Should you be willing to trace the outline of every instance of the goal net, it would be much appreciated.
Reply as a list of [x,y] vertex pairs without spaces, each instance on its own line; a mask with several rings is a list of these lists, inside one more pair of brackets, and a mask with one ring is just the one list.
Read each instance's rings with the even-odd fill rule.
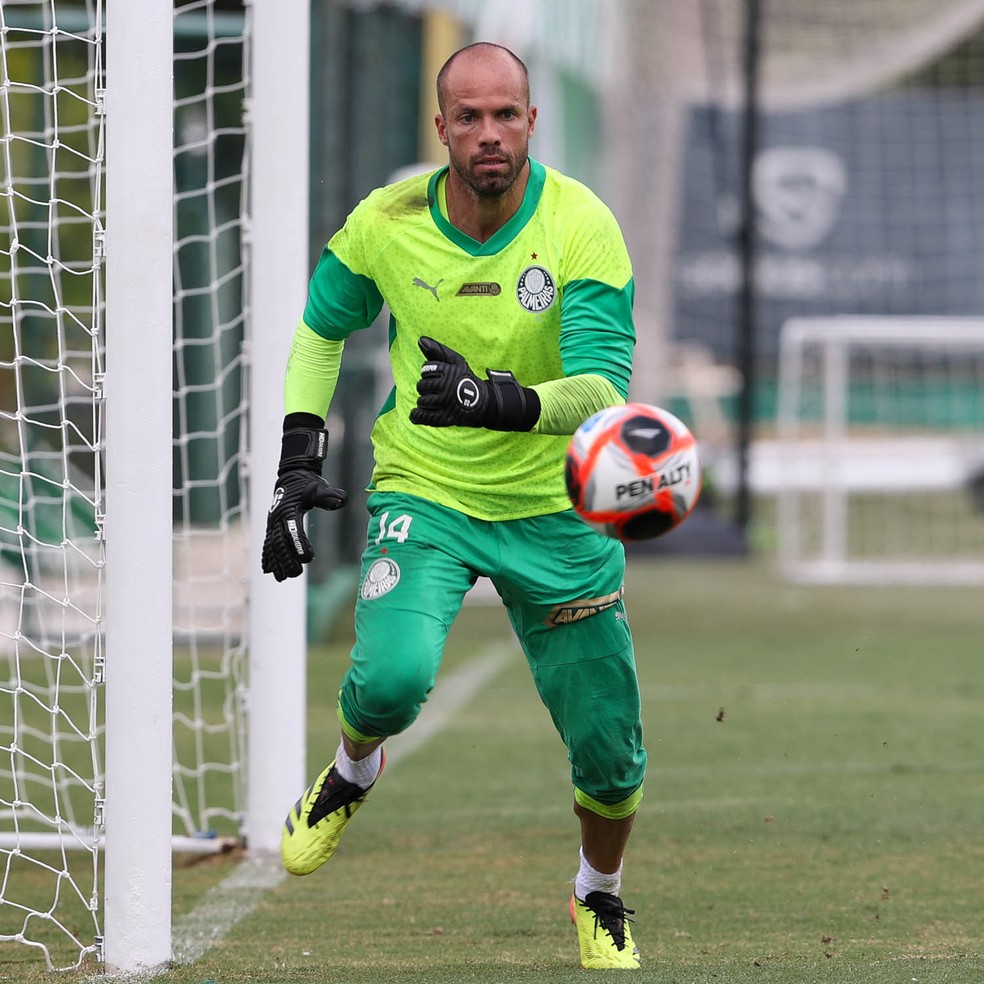
[[[104,828],[106,578],[104,453],[106,325],[104,254],[106,167],[104,85],[106,0],[2,0],[0,9],[0,620],[0,963],[11,947],[28,947],[48,969],[77,967],[101,956]],[[247,569],[244,524],[243,217],[245,138],[242,109],[248,81],[243,13],[221,12],[211,0],[185,0],[174,5],[174,60],[173,637],[173,826],[175,851],[217,850],[240,838],[244,805]]]
[[245,24],[241,14],[222,13],[217,3],[189,0],[175,5],[174,36],[174,447],[174,815],[182,848],[207,850],[241,834],[245,792],[246,608],[248,565],[245,514],[246,499],[245,298],[244,239],[246,187],[246,135],[243,110],[248,88]]
[[785,573],[796,580],[845,583],[984,583],[984,318],[843,318],[795,319],[784,325],[780,343],[778,438],[763,461],[777,494],[779,560]]
[[0,163],[4,201],[0,286],[0,655],[7,669],[0,684],[0,853],[5,868],[0,890],[0,942],[13,941],[39,949],[49,967],[78,962],[94,948],[98,927],[98,857],[103,789],[99,690],[102,677],[103,495],[99,449],[102,435],[103,321],[102,274],[104,155],[101,8],[69,10],[66,23],[58,20],[51,4],[3,4],[0,43]]

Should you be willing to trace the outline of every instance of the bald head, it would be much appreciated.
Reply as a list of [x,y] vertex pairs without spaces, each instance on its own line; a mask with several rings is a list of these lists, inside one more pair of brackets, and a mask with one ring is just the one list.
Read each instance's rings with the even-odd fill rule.
[[442,115],[446,112],[449,100],[449,93],[453,91],[456,85],[467,82],[470,72],[478,67],[491,68],[513,75],[521,93],[524,103],[528,108],[530,101],[530,92],[528,72],[524,63],[508,48],[489,42],[477,42],[460,49],[449,57],[437,75],[437,96],[439,108]]
[[511,51],[498,45],[480,42],[459,50],[445,63],[438,76],[437,85],[440,111],[435,120],[438,138],[448,148],[450,169],[448,181],[451,196],[490,208],[499,216],[517,207],[526,184],[529,140],[533,133],[537,112],[530,102],[527,68]]

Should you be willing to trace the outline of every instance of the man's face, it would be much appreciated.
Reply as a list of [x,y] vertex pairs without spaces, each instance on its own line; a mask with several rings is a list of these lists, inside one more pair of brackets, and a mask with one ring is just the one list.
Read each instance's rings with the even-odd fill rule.
[[436,117],[439,138],[448,147],[450,166],[480,198],[497,198],[505,194],[513,184],[528,160],[528,144],[534,128],[536,108],[528,105],[528,95],[522,73],[509,57],[486,56],[462,57],[453,64],[445,86],[444,112]]

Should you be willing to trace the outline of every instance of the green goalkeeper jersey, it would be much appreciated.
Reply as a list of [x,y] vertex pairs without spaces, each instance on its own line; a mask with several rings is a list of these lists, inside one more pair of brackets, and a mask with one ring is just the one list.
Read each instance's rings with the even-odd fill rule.
[[635,334],[632,317],[633,283],[631,265],[619,227],[609,209],[585,186],[532,159],[524,201],[515,215],[484,244],[454,228],[440,205],[447,167],[376,190],[360,203],[326,246],[311,280],[302,323],[322,338],[336,343],[373,323],[385,303],[389,309],[389,349],[394,385],[371,431],[375,460],[372,489],[414,494],[484,520],[509,520],[569,509],[563,475],[568,435],[495,431],[482,428],[418,426],[409,421],[424,360],[417,339],[426,334],[460,353],[480,376],[488,368],[512,371],[521,385],[528,387],[576,376],[595,376],[615,398],[627,396]]

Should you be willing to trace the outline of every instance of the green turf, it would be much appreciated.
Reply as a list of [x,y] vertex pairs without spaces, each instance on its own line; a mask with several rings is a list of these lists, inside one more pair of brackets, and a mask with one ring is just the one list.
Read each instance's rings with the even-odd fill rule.
[[[633,980],[677,984],[768,982],[772,984],[977,984],[982,981],[984,754],[980,592],[970,589],[798,587],[778,582],[768,562],[633,559],[626,595],[637,643],[650,769],[646,794],[627,857],[622,893],[637,913],[634,931],[645,962]],[[329,866],[306,879],[290,879],[262,896],[255,911],[196,963],[160,977],[167,984],[451,982],[557,982],[583,979],[565,906],[578,852],[566,759],[518,652],[505,669],[425,747],[391,767]],[[311,770],[330,753],[337,739],[332,704],[349,643],[344,623],[333,643],[311,654]],[[509,632],[497,608],[467,608],[453,630],[445,667],[447,675]],[[212,859],[176,868],[173,904],[178,915],[194,908],[203,891],[233,870],[231,859]],[[0,947],[0,980],[51,981],[22,955]]]

